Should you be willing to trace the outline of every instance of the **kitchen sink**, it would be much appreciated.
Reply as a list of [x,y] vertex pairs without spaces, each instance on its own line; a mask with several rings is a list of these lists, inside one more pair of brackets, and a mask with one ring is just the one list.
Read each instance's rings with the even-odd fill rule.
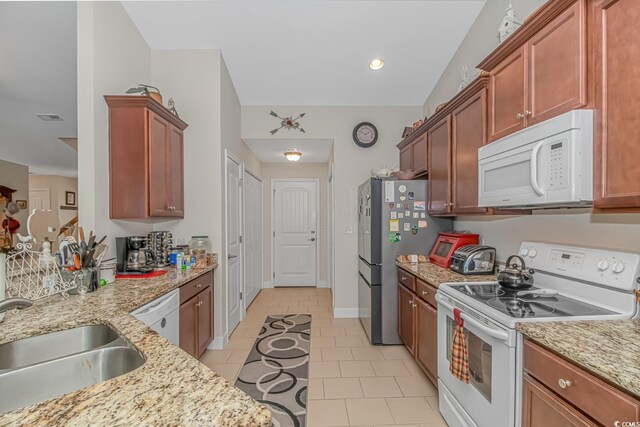
[[103,325],[88,325],[26,338],[0,345],[0,373],[8,369],[14,369],[97,348],[114,342],[119,339],[119,334],[109,326]]
[[[15,344],[12,356],[2,360],[9,360],[8,364],[14,366],[0,371],[0,413],[8,412],[109,380],[132,371],[143,365],[146,359],[114,330],[105,325],[89,325],[64,331],[47,334],[33,338],[46,338],[45,341],[26,339],[3,345],[0,349],[8,344]],[[44,343],[51,343],[51,349],[48,348]],[[26,345],[19,344],[24,341],[30,341]],[[67,342],[63,346],[60,341]]]

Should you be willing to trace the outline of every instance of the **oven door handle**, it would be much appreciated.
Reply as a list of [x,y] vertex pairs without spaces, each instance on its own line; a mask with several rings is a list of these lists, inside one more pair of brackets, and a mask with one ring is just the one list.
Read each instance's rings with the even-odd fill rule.
[[[502,341],[507,342],[509,337],[508,333],[504,331],[494,329],[487,326],[479,322],[472,317],[467,315],[461,311],[461,318],[466,322],[467,322],[488,335]],[[444,300],[440,295],[436,294],[436,298],[437,302],[446,308],[452,311],[454,310],[454,307]]]

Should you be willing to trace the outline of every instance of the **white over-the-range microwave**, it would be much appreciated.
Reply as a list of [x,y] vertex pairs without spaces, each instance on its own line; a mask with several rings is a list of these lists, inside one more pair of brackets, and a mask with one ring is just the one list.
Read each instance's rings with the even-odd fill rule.
[[532,126],[480,148],[478,153],[479,165],[479,206],[486,207],[521,208],[571,207],[588,206],[592,204],[593,194],[593,110],[574,110]]

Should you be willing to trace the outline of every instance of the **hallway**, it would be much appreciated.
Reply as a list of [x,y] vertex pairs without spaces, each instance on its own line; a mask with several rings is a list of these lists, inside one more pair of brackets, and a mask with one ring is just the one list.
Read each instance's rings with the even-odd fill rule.
[[358,319],[337,319],[333,317],[331,307],[331,294],[329,289],[263,289],[249,308],[246,317],[237,327],[224,350],[209,350],[201,357],[200,361],[233,383],[243,363],[246,359],[267,314],[300,313],[312,313],[310,364],[308,399],[308,427],[339,426],[365,426],[380,425],[433,427],[446,425],[438,413],[437,390],[420,370],[404,346],[373,346],[369,344]]

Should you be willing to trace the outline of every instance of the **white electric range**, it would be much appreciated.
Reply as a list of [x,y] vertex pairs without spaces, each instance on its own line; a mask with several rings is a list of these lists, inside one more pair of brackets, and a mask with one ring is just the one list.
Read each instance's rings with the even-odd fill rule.
[[[438,304],[438,378],[440,411],[450,427],[519,427],[521,422],[522,356],[523,336],[515,330],[516,323],[531,322],[627,319],[638,316],[637,303],[633,292],[640,270],[640,255],[635,253],[534,242],[522,242],[519,254],[526,261],[527,267],[535,270],[535,286],[526,290],[512,291],[502,287],[496,282],[445,283],[440,286],[436,297]],[[467,385],[454,377],[449,371],[450,350],[455,328],[453,309],[459,309],[464,322],[469,358],[470,381]]]

